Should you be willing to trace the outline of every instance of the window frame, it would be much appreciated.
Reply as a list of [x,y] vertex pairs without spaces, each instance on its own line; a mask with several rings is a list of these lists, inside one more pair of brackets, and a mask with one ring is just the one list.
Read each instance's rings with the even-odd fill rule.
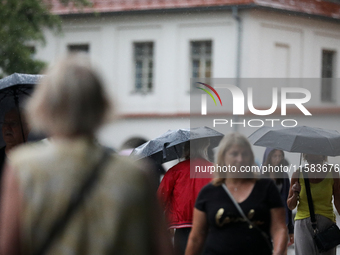
[[[189,53],[190,77],[192,81],[194,81],[198,79],[205,79],[205,81],[209,83],[209,82],[213,75],[213,40],[211,39],[194,39],[189,41]],[[194,61],[198,61],[199,62],[198,67],[199,68],[198,72],[198,76],[194,76]],[[201,46],[198,46],[199,50],[199,53],[195,56],[193,52],[194,52],[194,44],[200,44],[201,42]],[[194,82],[193,84],[191,84],[190,90],[197,91],[193,89],[196,87],[195,86]],[[207,42],[209,45],[210,49],[208,52],[207,49]],[[207,70],[208,68],[210,76],[208,78],[207,75]],[[207,68],[207,62],[210,62],[210,66]]]
[[[321,102],[326,103],[331,103],[335,102],[335,90],[336,88],[333,79],[334,77],[335,79],[336,61],[337,54],[336,50],[324,49],[322,49],[321,54],[321,79],[320,98]],[[324,59],[326,58],[326,57],[332,59],[330,60]],[[330,65],[330,69],[328,66],[326,65]],[[325,55],[329,54],[329,56]],[[324,62],[329,61],[326,63]]]
[[[133,88],[132,93],[147,94],[154,92],[154,70],[155,64],[154,66],[155,50],[155,42],[147,40],[145,41],[135,41],[132,43],[133,53],[133,71],[134,75],[133,84]],[[142,50],[141,49],[142,54],[137,53],[137,46],[141,46]],[[138,71],[137,66],[138,61],[141,63],[140,67],[142,71]],[[141,79],[140,86],[137,85],[139,79]]]

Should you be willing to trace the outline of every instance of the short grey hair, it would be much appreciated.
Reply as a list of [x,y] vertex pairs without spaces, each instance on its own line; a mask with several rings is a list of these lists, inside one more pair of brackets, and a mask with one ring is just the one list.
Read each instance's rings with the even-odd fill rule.
[[45,132],[49,135],[58,134],[69,136],[76,135],[92,135],[104,121],[112,106],[111,106],[104,90],[103,84],[98,73],[93,68],[88,57],[84,54],[77,53],[69,55],[56,63],[54,66],[47,70],[46,74],[37,86],[27,105],[27,114],[28,120],[32,128]]

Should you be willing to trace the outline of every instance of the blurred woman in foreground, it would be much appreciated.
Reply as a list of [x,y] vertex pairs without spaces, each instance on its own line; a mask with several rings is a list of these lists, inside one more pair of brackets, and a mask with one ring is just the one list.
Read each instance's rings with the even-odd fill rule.
[[[170,250],[171,244],[167,238],[160,211],[157,207],[156,200],[151,191],[147,173],[142,169],[137,167],[125,159],[109,153],[95,142],[94,133],[104,121],[110,109],[101,80],[85,56],[73,55],[62,60],[49,70],[36,89],[28,105],[28,118],[32,127],[43,131],[52,137],[51,142],[47,144],[29,144],[15,150],[10,156],[9,165],[6,165],[1,212],[1,254],[139,254],[143,255],[154,254],[163,254]],[[64,218],[69,207],[79,201],[70,217]],[[83,185],[90,179],[91,186]],[[93,173],[98,173],[96,178],[91,179]],[[59,229],[55,235],[51,235],[55,229]]]
[[[195,205],[192,231],[191,231],[185,255],[196,255],[201,254],[205,243],[205,249],[203,254],[229,255],[238,254],[256,254],[260,255],[283,254],[287,243],[287,232],[285,224],[285,213],[279,193],[273,182],[268,179],[256,179],[251,175],[245,175],[240,173],[241,168],[254,165],[254,156],[248,141],[244,136],[234,133],[224,137],[219,146],[217,156],[217,164],[222,167],[224,166],[236,169],[236,173],[228,172],[219,178],[214,179],[212,183],[204,187],[199,194]],[[228,190],[247,218],[248,220],[242,217],[225,188]],[[271,245],[273,239],[273,253]],[[251,225],[247,222],[250,221]]]

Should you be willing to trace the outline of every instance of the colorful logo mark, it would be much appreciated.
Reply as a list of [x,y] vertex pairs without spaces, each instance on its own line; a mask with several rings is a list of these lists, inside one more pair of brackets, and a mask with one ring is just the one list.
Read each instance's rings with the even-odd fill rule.
[[[215,93],[215,94],[218,98],[221,105],[222,107],[222,102],[220,97],[216,90],[211,86],[207,84],[199,82],[195,82],[197,83],[207,87],[208,88]],[[208,94],[210,95],[213,100],[215,104],[216,105],[217,105],[216,101],[214,97],[210,91],[206,89],[198,87],[195,87],[204,91]]]

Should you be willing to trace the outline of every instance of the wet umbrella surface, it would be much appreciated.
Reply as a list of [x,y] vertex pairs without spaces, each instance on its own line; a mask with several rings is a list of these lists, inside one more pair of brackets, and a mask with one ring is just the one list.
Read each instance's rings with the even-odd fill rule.
[[255,145],[274,148],[290,152],[296,152],[319,155],[334,156],[340,155],[340,133],[335,130],[331,130],[314,127],[302,126],[295,126],[297,127],[285,128],[278,128],[262,127],[249,136],[249,140]]
[[198,127],[196,128],[188,128],[184,129],[170,130],[158,137],[149,141],[142,145],[134,149],[131,156],[138,160],[144,158],[148,157],[154,160],[160,164],[176,159],[180,158],[183,152],[183,147],[186,142],[199,139],[208,138],[210,142],[210,148],[217,147],[224,134],[217,131],[208,127]]
[[[11,109],[15,107],[23,107],[25,102],[29,97],[32,94],[35,84],[37,84],[42,77],[42,75],[23,74],[15,73],[11,75],[4,78],[0,80],[0,122],[2,122],[6,113]],[[2,135],[0,135],[0,148],[5,145]],[[35,140],[38,138],[34,135],[29,135],[28,140]]]

